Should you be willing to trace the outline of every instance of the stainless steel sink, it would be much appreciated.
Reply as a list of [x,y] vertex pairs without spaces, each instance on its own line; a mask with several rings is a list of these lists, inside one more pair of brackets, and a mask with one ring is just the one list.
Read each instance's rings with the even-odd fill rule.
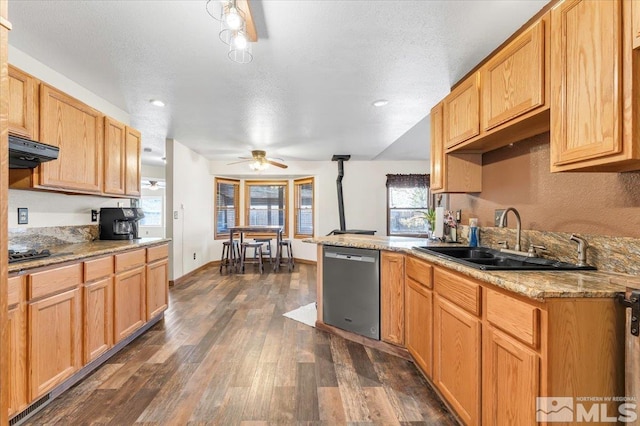
[[420,246],[412,247],[419,251],[444,258],[464,265],[483,270],[535,270],[558,271],[595,270],[595,267],[586,265],[584,266],[542,258],[533,258],[500,252],[501,251],[483,247],[452,247],[442,246],[436,247]]

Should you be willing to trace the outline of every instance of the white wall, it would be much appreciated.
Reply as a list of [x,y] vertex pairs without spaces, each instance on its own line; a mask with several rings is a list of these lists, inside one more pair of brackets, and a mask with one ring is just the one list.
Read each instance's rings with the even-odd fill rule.
[[213,244],[213,180],[209,170],[209,161],[175,140],[167,139],[166,145],[167,165],[166,175],[167,179],[167,237],[172,238],[171,250],[173,259],[170,274],[171,281],[181,277],[214,259]]

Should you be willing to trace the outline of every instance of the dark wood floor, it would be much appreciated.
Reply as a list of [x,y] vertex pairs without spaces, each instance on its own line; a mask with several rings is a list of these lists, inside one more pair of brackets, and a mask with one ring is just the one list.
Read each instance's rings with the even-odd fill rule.
[[66,392],[26,423],[35,425],[54,424],[68,425],[99,424],[191,425],[276,424],[456,424],[412,363],[320,331],[282,316],[285,312],[315,301],[315,266],[296,265],[294,273],[267,273],[261,276],[250,267],[245,275],[219,275],[217,268],[208,268],[170,291],[170,307],[164,319],[80,383]]

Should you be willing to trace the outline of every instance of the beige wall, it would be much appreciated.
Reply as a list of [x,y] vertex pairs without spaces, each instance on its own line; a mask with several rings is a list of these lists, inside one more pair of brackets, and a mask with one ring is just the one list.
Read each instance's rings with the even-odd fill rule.
[[[468,217],[479,217],[481,226],[493,226],[494,210],[508,206],[514,206],[521,214],[523,229],[615,236],[640,237],[640,172],[620,173],[550,173],[549,146],[549,132],[483,155],[483,191],[477,194],[465,195],[459,194],[451,196],[451,208],[463,210],[463,224],[468,224]],[[508,227],[516,226],[514,218],[510,214]]]

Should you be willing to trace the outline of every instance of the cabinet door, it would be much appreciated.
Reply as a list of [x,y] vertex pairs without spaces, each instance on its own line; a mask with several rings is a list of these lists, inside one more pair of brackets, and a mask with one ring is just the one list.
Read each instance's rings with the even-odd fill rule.
[[60,147],[59,159],[44,163],[40,167],[40,186],[61,188],[79,192],[100,193],[102,189],[102,182],[103,170],[102,166],[103,148],[103,117],[100,112],[89,107],[75,99],[44,84],[41,84],[40,99],[40,137],[45,142]]
[[130,127],[126,127],[126,181],[125,190],[127,195],[134,196],[140,196],[141,176],[141,136],[138,131]]
[[478,135],[480,130],[479,87],[479,73],[475,73],[470,77],[464,81],[449,94],[444,100],[444,127],[445,147],[450,148],[466,140]]
[[633,49],[640,49],[640,4],[637,0],[631,2],[632,21],[633,41]]
[[444,153],[443,120],[443,107],[442,103],[438,103],[431,111],[431,162],[430,185],[430,191],[437,191],[444,188],[444,170],[446,167],[446,157]]
[[536,353],[519,342],[491,327],[487,327],[484,334],[483,359],[484,388],[483,393],[483,423],[489,425],[536,425],[536,410],[535,401],[539,394],[539,358]]
[[435,384],[466,425],[476,425],[480,423],[480,399],[481,327],[480,320],[436,294],[434,301],[434,366],[433,379]]
[[544,53],[544,22],[540,21],[531,27],[498,53],[482,67],[482,102],[483,130],[489,130],[544,104],[544,72],[545,68]]
[[125,125],[105,116],[104,169],[104,192],[108,194],[121,195],[125,194],[125,172],[126,168],[125,151],[125,142],[126,136]]
[[433,378],[433,366],[432,362],[433,354],[433,292],[407,276],[406,281],[406,293],[405,297],[406,303],[405,335],[406,347],[420,368],[429,378]]
[[8,92],[9,112],[9,132],[16,135],[31,139],[37,139],[36,114],[36,92],[37,82],[33,77],[13,67],[9,66],[9,88]]
[[168,306],[168,259],[164,259],[147,265],[146,273],[147,277],[146,294],[146,317],[147,321],[164,311]]
[[82,342],[80,290],[78,288],[34,302],[30,303],[28,307],[29,324],[28,322],[29,337],[30,393],[32,399],[39,397],[69,377],[81,367],[82,357]]
[[381,300],[380,304],[381,310],[381,336],[382,340],[393,344],[404,345],[404,255],[396,253],[382,251],[381,254],[380,277],[381,281]]
[[84,286],[84,360],[85,364],[95,359],[108,350],[113,345],[113,279],[111,276]]
[[140,266],[128,271],[120,273],[115,276],[114,289],[114,344],[131,334],[145,323],[145,266]]
[[8,375],[9,403],[9,417],[23,410],[29,402],[27,388],[27,344],[26,340],[27,336],[26,321],[25,303],[21,303],[8,310],[8,361],[9,371]]
[[558,4],[552,11],[551,90],[551,156],[552,166],[574,164],[578,166],[581,161],[606,157],[621,152],[623,148],[621,121],[622,117],[621,32],[621,1],[568,0]]

